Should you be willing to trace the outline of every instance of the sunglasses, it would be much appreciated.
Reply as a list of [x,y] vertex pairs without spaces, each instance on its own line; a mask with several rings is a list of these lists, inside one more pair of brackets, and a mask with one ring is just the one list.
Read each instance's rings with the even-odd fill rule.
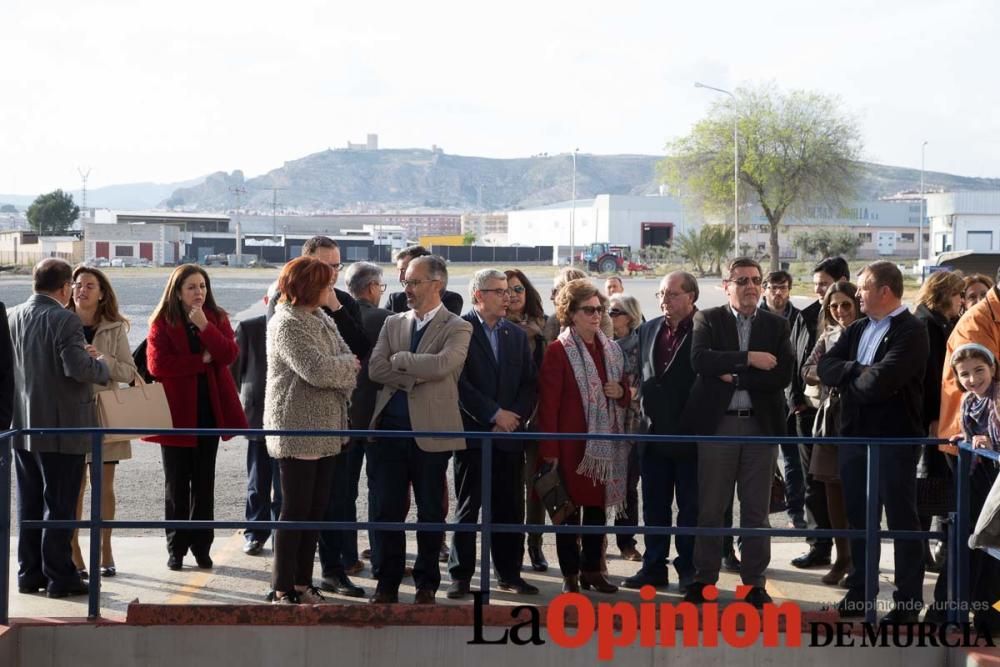
[[750,277],[744,276],[737,278],[730,278],[729,282],[735,283],[738,287],[743,287],[747,286],[751,282],[756,286],[761,286],[763,279],[759,276]]
[[605,314],[606,310],[605,306],[583,306],[576,309],[582,312],[588,316],[592,316],[596,314],[600,314],[601,315]]
[[518,294],[523,294],[526,290],[526,288],[522,285],[517,285],[509,288],[511,292]]
[[615,317],[624,315],[628,314],[623,311],[619,309],[613,308],[612,309],[608,311],[609,316],[611,317]]

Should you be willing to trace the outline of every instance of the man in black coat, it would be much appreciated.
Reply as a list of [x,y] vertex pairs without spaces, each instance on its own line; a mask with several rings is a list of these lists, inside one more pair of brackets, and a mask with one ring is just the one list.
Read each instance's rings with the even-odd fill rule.
[[[359,558],[356,530],[335,530],[320,532],[318,544],[322,575],[320,587],[329,591],[353,597],[364,597],[364,590],[353,583],[348,576],[360,572],[364,567]],[[331,521],[357,521],[356,507],[361,469],[364,463],[364,439],[352,437],[348,444],[336,457],[331,498],[324,519]],[[367,262],[358,262],[347,268],[346,283],[360,310],[363,329],[370,344],[374,347],[386,318],[392,315],[390,311],[377,307],[385,287],[380,266]],[[369,356],[362,358],[356,389],[352,395],[349,412],[351,427],[357,429],[367,429],[370,424],[377,394],[382,386],[371,381],[368,372]]]
[[[663,314],[639,327],[640,370],[640,400],[644,422],[650,434],[675,435],[692,433],[690,424],[681,423],[696,376],[691,364],[692,329],[699,289],[697,281],[691,274],[679,271],[664,276],[657,294]],[[672,526],[672,505],[676,499],[678,510],[676,526],[691,527],[697,525],[698,512],[697,467],[697,449],[694,443],[641,443],[639,456],[643,498],[643,520],[646,526]],[[646,548],[641,569],[622,583],[626,588],[640,588],[645,585],[664,587],[668,585],[667,559],[670,548],[670,535],[649,535],[644,538]],[[682,593],[693,582],[695,571],[693,560],[695,536],[679,534],[676,538],[677,558],[673,560]]]
[[[698,374],[687,404],[687,416],[693,420],[692,434],[742,436],[780,436],[785,433],[786,415],[784,391],[789,382],[794,363],[787,320],[759,309],[762,275],[759,263],[746,257],[731,262],[724,284],[729,304],[699,312],[693,318],[692,367]],[[698,443],[698,527],[722,527],[728,503],[735,485],[740,497],[740,528],[769,528],[769,500],[778,447],[773,445],[741,441],[726,443]],[[765,588],[765,572],[770,560],[770,537],[744,537],[741,549],[742,560],[740,572],[744,584],[752,587],[745,600],[759,608],[771,600]],[[722,559],[722,537],[697,537],[695,545],[695,582],[689,586],[684,600],[697,604],[703,602],[703,586],[717,583]]]
[[[860,277],[858,293],[862,311],[868,316],[853,323],[818,363],[818,373],[822,384],[840,389],[841,401],[840,435],[847,437],[923,437],[923,381],[929,350],[927,328],[902,304],[903,280],[899,269],[892,262],[878,261],[866,267]],[[921,530],[917,513],[915,476],[918,446],[882,446],[879,470],[879,504],[884,506],[889,530]],[[883,619],[884,623],[916,623],[921,605],[924,568],[921,540],[895,540],[895,606]],[[839,462],[849,525],[853,530],[866,527],[866,448],[862,446],[840,446]],[[870,601],[865,599],[866,558],[864,539],[850,539],[854,570],[848,577],[848,592],[836,607],[842,617],[863,616]]]
[[[419,245],[415,245],[400,250],[394,257],[398,271],[399,281],[404,280],[407,268],[413,259],[431,254],[427,249]],[[446,309],[457,315],[461,315],[464,302],[461,294],[444,289],[441,293],[441,299]],[[395,313],[402,313],[411,309],[408,305],[405,292],[400,291],[388,294],[386,308]]]
[[[239,354],[231,369],[247,419],[249,429],[262,429],[267,368],[266,336],[267,319],[264,315],[240,321],[235,331]],[[247,472],[247,493],[245,515],[248,521],[278,520],[282,500],[279,467],[276,460],[268,454],[264,437],[248,439],[246,460]],[[243,551],[248,555],[259,555],[271,534],[271,530],[250,528],[245,531]]]
[[6,309],[4,304],[0,301],[0,429],[5,430],[9,428],[12,418],[14,394],[14,360]]
[[[526,333],[505,321],[510,296],[505,273],[495,269],[484,269],[474,274],[470,288],[473,309],[462,317],[474,327],[465,364],[459,383],[459,402],[465,431],[510,432],[521,430],[534,409],[537,394],[536,371]],[[498,440],[493,442],[492,463],[492,519],[495,523],[520,524],[524,521],[520,505],[511,501],[519,491],[524,463],[523,442],[514,440]],[[481,440],[469,438],[466,449],[454,452],[454,470],[457,523],[477,523],[481,507],[482,481],[481,473],[482,457]],[[492,558],[500,589],[521,594],[538,594],[538,588],[524,581],[520,574],[524,548],[524,533],[493,533],[492,538]],[[449,599],[460,599],[470,592],[470,581],[476,566],[476,534],[471,532],[454,532],[449,564],[452,583],[447,592]]]

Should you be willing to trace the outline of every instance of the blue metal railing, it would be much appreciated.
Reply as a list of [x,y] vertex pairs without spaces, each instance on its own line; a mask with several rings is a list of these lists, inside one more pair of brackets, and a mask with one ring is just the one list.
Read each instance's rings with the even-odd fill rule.
[[[492,523],[492,440],[586,440],[590,434],[442,432],[348,430],[172,429],[170,435],[235,435],[260,438],[266,435],[339,436],[356,438],[419,437],[474,438],[482,442],[481,522],[466,524],[351,521],[256,521],[102,520],[101,515],[102,465],[91,466],[91,514],[89,520],[33,520],[20,522],[21,528],[75,528],[90,530],[88,618],[95,619],[100,615],[100,538],[102,528],[175,528],[198,529],[235,528],[330,530],[359,530],[480,532],[480,589],[485,603],[489,602],[492,532],[529,532],[584,534],[637,534],[725,536],[835,537],[864,538],[866,542],[866,568],[865,599],[874,602],[878,584],[878,547],[881,539],[921,539],[946,537],[944,532],[882,530],[878,492],[880,451],[882,447],[946,444],[944,440],[905,438],[826,438],[715,436],[670,436],[631,434],[603,434],[602,438],[615,441],[645,442],[665,444],[699,442],[758,442],[768,444],[795,444],[864,445],[867,452],[866,528],[862,529],[718,528],[639,526],[600,526],[500,524]],[[950,553],[948,563],[949,620],[956,622],[968,612],[969,549],[965,547],[969,526],[969,499],[968,476],[973,457],[980,456],[1000,460],[996,452],[972,449],[966,442],[960,444],[956,477],[956,511],[947,534]],[[52,428],[0,431],[0,474],[5,475],[0,490],[0,536],[6,536],[7,547],[0,550],[0,625],[9,621],[9,562],[12,437],[18,435],[89,434],[93,461],[102,462],[103,436],[107,433],[146,436],[152,432],[147,429]],[[877,617],[874,604],[866,608],[866,620],[873,623]]]

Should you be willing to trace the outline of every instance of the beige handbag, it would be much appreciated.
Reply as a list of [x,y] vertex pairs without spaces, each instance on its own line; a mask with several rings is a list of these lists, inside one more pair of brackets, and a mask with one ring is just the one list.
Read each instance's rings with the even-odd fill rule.
[[[111,389],[101,391],[96,394],[96,403],[99,425],[104,428],[140,428],[155,431],[173,428],[172,418],[163,385],[159,383],[146,383],[137,372],[134,378],[134,386],[119,388],[116,383]],[[142,437],[143,435],[107,434],[104,443],[127,441]]]

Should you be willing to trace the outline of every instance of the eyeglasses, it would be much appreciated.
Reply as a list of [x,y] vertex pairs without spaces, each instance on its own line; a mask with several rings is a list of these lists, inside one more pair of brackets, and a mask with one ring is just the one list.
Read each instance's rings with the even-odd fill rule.
[[729,282],[735,283],[738,287],[743,287],[747,286],[751,281],[755,286],[759,286],[763,283],[762,277],[758,276],[749,277],[747,276],[743,276],[738,278],[730,278]]
[[400,284],[405,288],[410,287],[418,287],[426,283],[439,282],[439,279],[412,279],[408,280],[404,279],[400,280]]
[[517,285],[509,288],[511,292],[518,294],[523,294],[526,290],[526,288],[522,285]]
[[624,315],[628,315],[625,313],[626,312],[619,309],[613,308],[612,309],[608,311],[609,316],[611,317],[615,317]]
[[496,288],[492,289],[482,289],[478,291],[485,293],[491,293],[496,294],[498,297],[505,298],[503,297],[510,298],[511,294],[511,290],[503,288]]
[[582,312],[588,316],[592,316],[596,314],[604,315],[607,309],[603,306],[581,306],[577,310]]
[[380,292],[384,293],[385,292],[387,288],[387,284],[385,283],[380,283],[378,284]]
[[654,294],[656,298],[662,301],[664,298],[668,298],[672,300],[677,299],[689,293],[687,292],[676,292],[658,291]]
[[344,264],[342,263],[329,263],[328,266],[335,271],[338,272],[343,268]]

